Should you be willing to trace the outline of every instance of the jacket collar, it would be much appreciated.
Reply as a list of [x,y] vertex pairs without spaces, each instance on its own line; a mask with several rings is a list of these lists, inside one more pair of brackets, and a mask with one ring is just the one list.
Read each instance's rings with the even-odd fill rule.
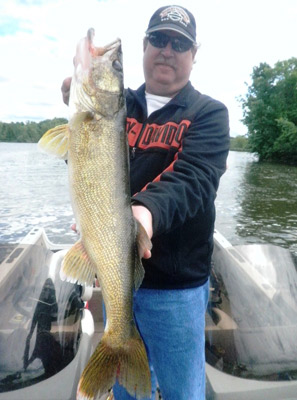
[[[168,103],[167,103],[166,107],[169,106],[174,105],[182,107],[187,107],[190,100],[189,95],[194,89],[190,81],[188,81],[188,82],[180,92]],[[134,90],[128,89],[128,93],[130,93],[138,102],[143,108],[145,110],[146,110],[145,89],[145,84],[143,84],[136,90]]]

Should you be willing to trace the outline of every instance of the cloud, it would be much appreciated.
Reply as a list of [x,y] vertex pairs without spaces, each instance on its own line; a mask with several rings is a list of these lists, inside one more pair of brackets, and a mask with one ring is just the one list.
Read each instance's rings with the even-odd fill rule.
[[15,18],[11,17],[0,17],[0,36],[14,35],[15,33],[19,31],[24,30],[21,26],[22,25],[21,21]]
[[[73,67],[72,61],[77,41],[86,34],[87,30],[91,26],[96,29],[96,44],[105,44],[119,36],[122,40],[124,59],[124,72],[125,86],[136,88],[143,82],[142,61],[142,41],[150,16],[160,6],[169,4],[167,0],[153,0],[143,2],[136,0],[2,0],[0,4],[0,42],[1,64],[0,91],[1,100],[0,121],[11,121],[30,116],[36,120],[58,117],[68,117],[68,109],[62,102],[60,88],[63,78],[72,75]],[[241,106],[235,98],[246,93],[245,82],[249,82],[253,67],[264,61],[273,65],[276,61],[290,58],[296,54],[297,25],[295,21],[297,6],[295,0],[252,0],[245,2],[234,0],[210,0],[203,2],[194,2],[190,0],[183,0],[182,5],[190,9],[196,17],[198,40],[201,44],[191,78],[192,83],[198,90],[224,102],[230,110],[231,132],[243,134],[247,131],[240,121],[242,117]]]
[[38,116],[34,115],[28,115],[12,114],[8,114],[8,117],[10,121],[17,122],[29,122],[31,121],[36,122],[40,122],[40,118]]

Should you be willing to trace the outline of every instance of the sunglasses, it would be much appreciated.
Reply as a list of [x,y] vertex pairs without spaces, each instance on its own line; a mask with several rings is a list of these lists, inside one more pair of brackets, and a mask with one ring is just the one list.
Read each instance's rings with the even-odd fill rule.
[[149,41],[151,45],[157,48],[165,48],[170,41],[173,50],[180,53],[187,51],[193,46],[193,42],[186,38],[181,36],[177,37],[173,37],[161,32],[157,31],[158,32],[154,32],[147,34],[148,41]]

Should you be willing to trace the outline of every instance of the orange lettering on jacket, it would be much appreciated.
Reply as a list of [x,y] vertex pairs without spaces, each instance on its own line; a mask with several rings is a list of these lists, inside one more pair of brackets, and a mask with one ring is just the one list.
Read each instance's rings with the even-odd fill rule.
[[177,124],[173,122],[168,122],[162,125],[154,124],[145,124],[139,123],[136,119],[132,118],[127,118],[126,129],[128,136],[128,141],[130,146],[139,148],[145,150],[145,149],[157,147],[158,148],[168,149],[171,147],[180,148],[182,139],[185,133],[189,127],[191,123],[189,120],[184,120]]

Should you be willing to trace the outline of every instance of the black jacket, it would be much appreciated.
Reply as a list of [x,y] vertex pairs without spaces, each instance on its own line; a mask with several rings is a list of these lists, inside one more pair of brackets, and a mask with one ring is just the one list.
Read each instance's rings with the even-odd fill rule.
[[205,283],[209,275],[213,245],[213,236],[215,217],[215,208],[214,203],[220,179],[225,170],[229,146],[229,132],[228,111],[223,104],[195,90],[190,82],[167,105],[147,116],[144,84],[136,91],[128,89],[126,93],[127,111],[127,130],[130,149],[130,163],[132,200],[145,206],[151,211],[153,218],[153,241],[152,258],[143,261],[146,272],[142,287],[166,289],[197,287]]

